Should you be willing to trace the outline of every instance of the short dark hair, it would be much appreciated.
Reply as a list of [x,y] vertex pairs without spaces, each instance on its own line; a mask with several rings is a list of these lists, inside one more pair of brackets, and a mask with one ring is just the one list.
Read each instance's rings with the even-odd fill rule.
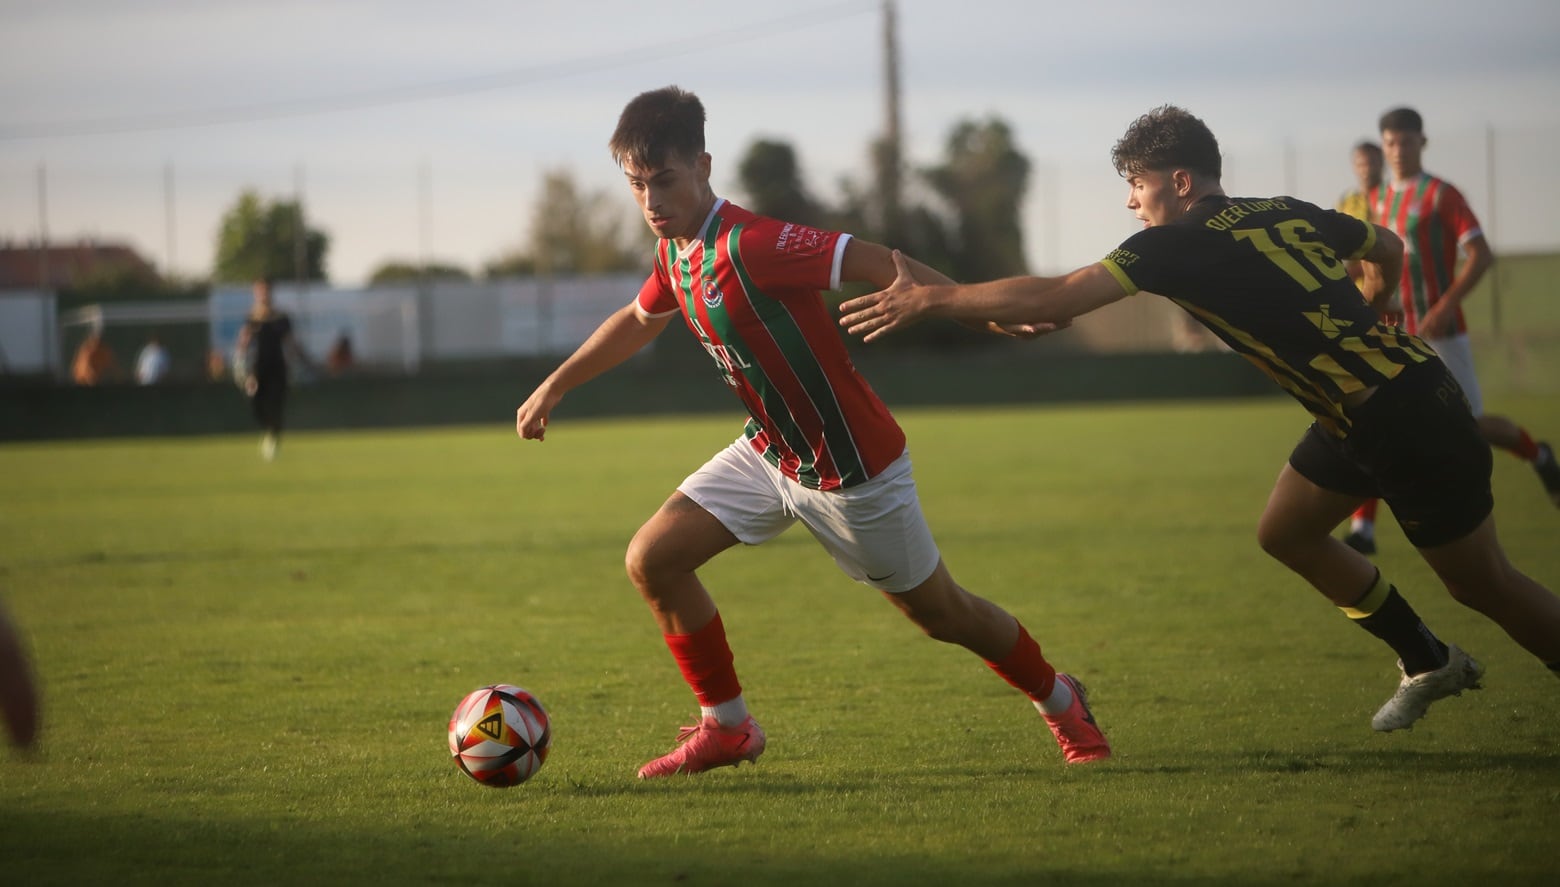
[[1378,129],[1382,132],[1389,131],[1423,133],[1423,121],[1421,115],[1414,109],[1407,107],[1400,107],[1389,110],[1380,116]]
[[705,109],[697,96],[676,86],[667,87],[642,93],[625,106],[609,144],[613,159],[620,167],[627,162],[651,168],[659,168],[669,158],[692,160],[705,151],[704,125],[706,120]]
[[1370,155],[1378,160],[1383,158],[1383,150],[1378,143],[1367,140],[1363,140],[1354,145],[1352,152],[1362,152]]
[[1112,150],[1112,160],[1118,173],[1125,177],[1152,171],[1186,169],[1217,180],[1222,174],[1222,160],[1216,138],[1205,123],[1182,108],[1165,104],[1141,116],[1131,124]]

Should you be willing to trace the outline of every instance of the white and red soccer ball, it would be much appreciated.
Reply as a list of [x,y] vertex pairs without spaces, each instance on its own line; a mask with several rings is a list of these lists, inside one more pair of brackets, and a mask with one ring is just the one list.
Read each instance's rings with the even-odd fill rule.
[[551,743],[550,718],[540,702],[525,689],[509,684],[494,684],[477,689],[466,696],[456,707],[449,722],[448,739],[453,760],[462,771],[481,784],[493,787],[508,787],[523,783],[537,772],[545,762]]

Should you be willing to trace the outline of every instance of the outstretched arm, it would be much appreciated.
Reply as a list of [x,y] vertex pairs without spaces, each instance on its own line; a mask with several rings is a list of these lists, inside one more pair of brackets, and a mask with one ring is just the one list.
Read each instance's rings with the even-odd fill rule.
[[544,440],[547,422],[551,411],[567,392],[625,361],[652,340],[667,324],[671,316],[649,317],[639,312],[636,302],[632,302],[605,320],[591,336],[540,385],[517,410],[516,425],[517,434],[523,439]]
[[1090,265],[1059,278],[1013,277],[979,284],[921,284],[897,250],[892,254],[898,274],[890,287],[843,303],[840,323],[849,333],[863,336],[869,342],[930,315],[955,320],[980,320],[1005,326],[1018,325],[1033,327],[1064,326],[1075,318],[1124,297],[1128,293],[1101,263]]
[[[897,276],[896,256],[903,261],[914,281],[932,284],[955,285],[955,281],[933,268],[896,250],[858,238],[852,238],[846,245],[842,261],[841,278],[846,281],[869,283],[881,289],[890,288]],[[1016,323],[1001,324],[984,317],[961,317],[953,319],[971,328],[996,334],[1024,338],[1031,338],[1069,326],[1067,322],[1041,324]]]

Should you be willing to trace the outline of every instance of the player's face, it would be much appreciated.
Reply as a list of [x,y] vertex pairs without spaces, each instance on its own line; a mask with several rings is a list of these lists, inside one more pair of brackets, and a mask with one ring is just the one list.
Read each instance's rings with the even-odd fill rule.
[[632,160],[625,161],[622,167],[637,205],[650,228],[660,237],[673,240],[681,244],[696,237],[714,201],[709,182],[711,157],[708,153],[702,153],[694,159],[671,158],[658,168],[643,166]]
[[1368,190],[1379,185],[1381,180],[1383,164],[1379,154],[1365,150],[1355,150],[1352,156],[1352,163],[1353,169],[1362,190]]
[[1386,161],[1391,168],[1396,178],[1403,179],[1418,175],[1422,170],[1421,157],[1427,141],[1423,133],[1409,131],[1383,130],[1382,135],[1382,146]]
[[1184,211],[1183,195],[1179,194],[1174,174],[1170,172],[1146,171],[1128,176],[1126,180],[1129,186],[1129,195],[1126,205],[1146,227],[1167,224],[1176,220]]

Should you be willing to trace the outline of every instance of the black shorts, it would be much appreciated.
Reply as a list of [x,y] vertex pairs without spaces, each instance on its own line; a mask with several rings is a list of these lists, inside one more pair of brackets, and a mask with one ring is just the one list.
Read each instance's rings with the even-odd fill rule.
[[288,389],[287,377],[284,373],[273,373],[257,374],[256,379],[257,386],[251,398],[252,412],[258,424],[269,430],[280,430],[283,423],[283,418]]
[[1325,489],[1347,495],[1385,499],[1410,542],[1423,549],[1458,540],[1478,527],[1494,509],[1491,487],[1492,456],[1461,389],[1442,361],[1435,359],[1406,369],[1362,404],[1346,411],[1352,423],[1347,438],[1339,439],[1312,424],[1290,455],[1289,464],[1305,478]]

